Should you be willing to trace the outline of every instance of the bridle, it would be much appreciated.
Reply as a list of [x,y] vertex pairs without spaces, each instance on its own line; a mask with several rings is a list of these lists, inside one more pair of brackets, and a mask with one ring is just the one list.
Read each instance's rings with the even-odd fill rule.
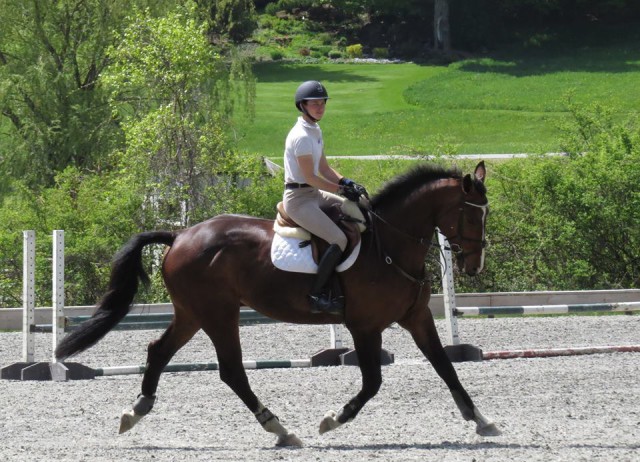
[[[469,255],[482,251],[482,250],[465,253],[462,246],[453,240],[473,242],[481,244],[481,249],[485,248],[487,244],[484,234],[485,222],[488,210],[488,202],[483,204],[478,204],[463,200],[458,208],[460,212],[458,221],[457,234],[451,237],[446,236],[450,245],[448,249],[459,258],[463,258]],[[483,236],[479,239],[464,236],[464,219],[465,215],[464,211],[465,205],[480,208],[483,213],[482,221],[483,231]],[[374,222],[377,220],[384,224],[397,234],[410,241],[428,250],[430,247],[440,247],[439,243],[433,242],[431,237],[427,239],[426,237],[416,237],[398,228],[383,218],[371,208],[369,208],[370,221],[372,228],[375,228]],[[417,278],[409,274],[396,263],[393,260],[384,249],[380,240],[379,233],[374,231],[375,240],[378,251],[384,259],[385,263],[394,267],[403,276],[420,287],[419,297],[423,287],[426,283],[428,279],[427,265],[424,266],[422,276]]]
[[[441,230],[441,234],[446,236],[450,244],[450,249],[459,259],[482,251],[488,245],[484,234],[485,228],[485,222],[488,210],[488,202],[484,204],[478,204],[467,201],[463,201],[459,209],[460,212],[458,222],[457,232],[454,236],[448,237]],[[464,236],[464,206],[467,205],[481,209],[483,214],[482,219],[482,224],[483,234],[480,239]],[[481,243],[481,249],[469,253],[465,253],[461,245],[453,241],[464,241],[476,243]]]

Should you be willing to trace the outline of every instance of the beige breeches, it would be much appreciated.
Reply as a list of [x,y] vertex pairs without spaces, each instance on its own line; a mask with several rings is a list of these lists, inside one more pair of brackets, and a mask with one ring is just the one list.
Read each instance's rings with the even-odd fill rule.
[[287,214],[302,227],[331,244],[336,244],[344,251],[347,245],[347,237],[340,229],[320,208],[321,206],[340,202],[339,198],[333,194],[310,187],[290,190],[285,190],[283,197],[283,202],[284,208]]

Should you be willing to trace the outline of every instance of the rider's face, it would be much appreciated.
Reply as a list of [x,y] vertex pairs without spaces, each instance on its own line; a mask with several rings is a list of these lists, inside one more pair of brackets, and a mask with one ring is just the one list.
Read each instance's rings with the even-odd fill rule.
[[326,105],[326,100],[321,99],[317,100],[308,100],[303,103],[308,112],[314,119],[319,120],[323,117],[325,111]]

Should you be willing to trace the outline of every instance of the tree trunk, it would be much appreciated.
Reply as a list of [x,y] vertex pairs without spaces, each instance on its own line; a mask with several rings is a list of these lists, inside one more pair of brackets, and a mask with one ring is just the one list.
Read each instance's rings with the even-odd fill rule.
[[449,52],[451,48],[450,32],[449,25],[449,0],[435,0],[434,9],[434,49]]

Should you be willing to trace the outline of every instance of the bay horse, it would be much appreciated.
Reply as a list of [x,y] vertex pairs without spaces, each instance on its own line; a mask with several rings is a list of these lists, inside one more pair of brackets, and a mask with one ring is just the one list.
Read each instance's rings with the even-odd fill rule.
[[210,337],[216,350],[221,379],[237,394],[265,430],[275,434],[278,446],[301,446],[301,442],[295,434],[288,431],[252,391],[242,361],[239,333],[239,314],[241,306],[249,306],[266,316],[287,323],[316,324],[344,324],[352,336],[362,376],[361,390],[338,412],[329,411],[320,422],[319,434],[333,430],[354,419],[366,403],[377,394],[382,382],[381,371],[382,332],[394,322],[405,328],[447,386],[464,419],[476,422],[476,433],[486,436],[500,435],[498,428],[480,413],[463,387],[440,341],[428,303],[431,291],[425,261],[436,227],[449,239],[459,269],[472,277],[482,270],[484,262],[485,230],[488,204],[484,182],[486,175],[485,163],[479,162],[473,175],[432,165],[423,165],[393,179],[371,198],[368,211],[371,229],[363,234],[360,254],[351,268],[339,274],[346,302],[344,315],[311,313],[307,297],[315,275],[286,272],[275,268],[270,257],[270,248],[274,233],[272,220],[236,215],[220,215],[181,231],[143,232],[135,236],[115,255],[108,289],[92,317],[62,340],[54,354],[61,361],[94,345],[123,319],[129,310],[140,281],[149,280],[142,266],[142,249],[149,244],[163,244],[168,247],[163,258],[162,272],[175,312],[173,321],[159,339],[150,343],[140,394],[131,409],[121,416],[120,433],[127,431],[152,410],[161,373],[172,357],[201,329]]

